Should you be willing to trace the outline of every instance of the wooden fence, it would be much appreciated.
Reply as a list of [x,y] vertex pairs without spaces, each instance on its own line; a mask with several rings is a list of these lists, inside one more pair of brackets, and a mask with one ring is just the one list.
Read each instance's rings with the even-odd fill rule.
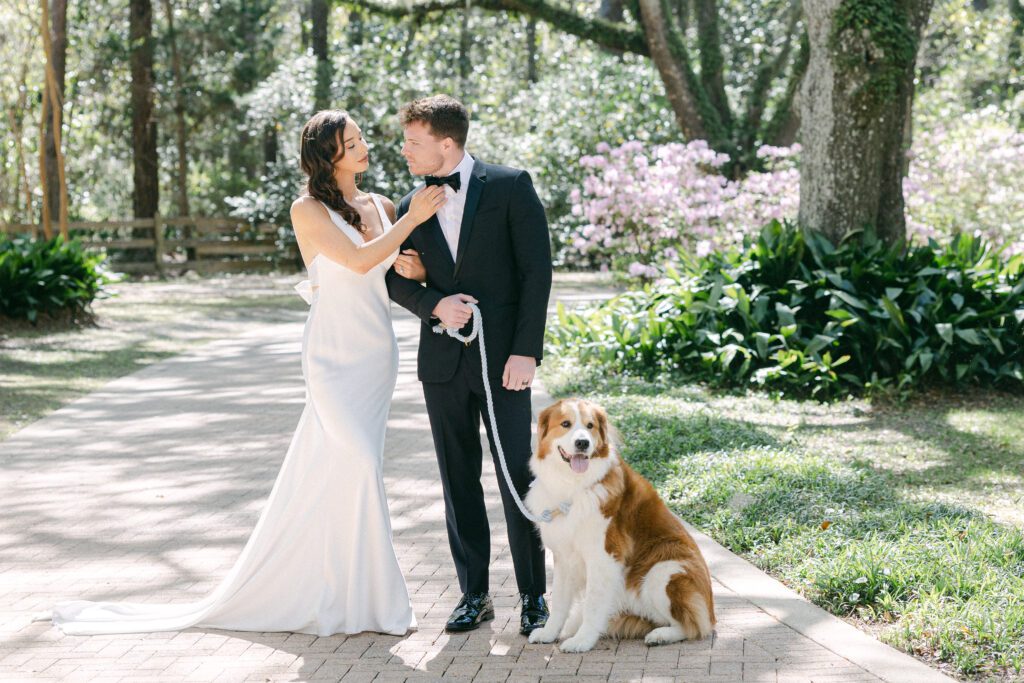
[[[136,274],[176,274],[191,270],[201,273],[258,272],[277,268],[294,269],[299,264],[297,249],[293,243],[282,244],[279,236],[280,226],[267,223],[255,225],[236,218],[157,217],[153,218],[91,222],[69,222],[69,234],[89,250],[105,250],[109,256],[109,267],[115,271]],[[2,231],[8,234],[41,232],[40,227],[30,224],[1,224]]]

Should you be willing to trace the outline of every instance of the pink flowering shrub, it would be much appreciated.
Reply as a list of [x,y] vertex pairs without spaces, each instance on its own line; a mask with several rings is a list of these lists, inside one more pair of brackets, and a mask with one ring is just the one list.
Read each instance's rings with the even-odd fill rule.
[[799,207],[799,170],[797,162],[801,148],[799,143],[789,147],[761,146],[756,155],[763,160],[767,169],[763,172],[752,172],[735,182],[735,193],[723,212],[723,234],[719,241],[724,244],[740,244],[747,235],[756,236],[762,227],[773,220],[796,220]]
[[[673,143],[647,148],[635,140],[614,148],[602,143],[595,154],[579,160],[586,172],[582,188],[571,192],[572,212],[583,222],[572,245],[578,253],[634,278],[653,279],[659,275],[661,264],[678,262],[684,252],[702,256],[713,250],[740,245],[745,236],[753,236],[771,220],[796,220],[799,206],[799,144],[788,148],[764,146],[757,151],[767,170],[730,181],[719,172],[729,158],[709,148],[705,141],[699,140],[685,144]],[[996,246],[1006,245],[1010,253],[1024,252],[1024,137],[996,109],[985,109],[946,124],[938,123],[916,132],[909,170],[904,186],[909,241],[920,244],[930,237],[944,242],[959,232],[984,237]]]
[[629,141],[614,149],[604,143],[597,146],[597,154],[581,158],[580,163],[587,171],[582,188],[571,192],[572,213],[585,221],[572,246],[581,253],[596,257],[599,263],[635,277],[651,279],[658,274],[657,265],[679,260],[681,250],[704,256],[713,249],[741,243],[743,237],[773,219],[795,218],[799,194],[799,175],[795,161],[799,148],[762,147],[758,154],[767,161],[768,171],[750,174],[740,181],[730,181],[718,171],[729,158],[711,149],[703,139],[684,144],[676,143],[655,146],[648,150],[638,141]]

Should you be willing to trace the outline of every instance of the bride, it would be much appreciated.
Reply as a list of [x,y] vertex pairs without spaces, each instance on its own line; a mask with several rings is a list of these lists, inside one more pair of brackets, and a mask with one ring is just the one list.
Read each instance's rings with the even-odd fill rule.
[[400,245],[418,225],[432,216],[445,202],[444,186],[424,188],[413,197],[409,212],[398,222],[391,201],[357,190],[356,176],[368,169],[368,148],[356,123],[343,111],[327,110],[312,116],[302,131],[300,164],[308,179],[305,193],[291,205],[292,224],[310,279],[296,287],[311,306],[304,330],[301,357],[306,389],[306,404],[274,486],[253,532],[232,569],[209,595],[195,603],[177,604],[72,601],[60,603],[45,617],[66,634],[101,634],[179,630],[193,626],[246,631],[286,631],[319,635],[373,631],[402,636],[417,624],[394,548],[382,474],[383,447],[388,414],[397,376],[398,347],[392,326],[385,274],[397,258]]

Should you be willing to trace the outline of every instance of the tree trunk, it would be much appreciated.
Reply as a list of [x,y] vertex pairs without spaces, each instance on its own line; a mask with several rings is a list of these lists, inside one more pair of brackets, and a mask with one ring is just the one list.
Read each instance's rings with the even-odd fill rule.
[[1010,92],[1014,93],[1023,87],[1021,81],[1024,76],[1024,60],[1022,60],[1022,52],[1024,52],[1024,3],[1020,0],[1008,0],[1010,19],[1010,36],[1007,55],[1007,59],[1011,70],[1011,79]]
[[[622,23],[625,15],[624,10],[623,0],[601,0],[598,12],[598,17],[604,20],[614,23]],[[624,51],[618,49],[606,47],[603,50],[611,54],[622,56]]]
[[[17,169],[14,191],[15,201],[19,190],[23,192],[25,204],[20,214],[26,222],[35,223],[34,211],[31,188],[29,183],[27,163],[22,139],[23,133],[23,126],[20,113],[25,111],[24,96],[28,89],[23,87],[19,93],[19,106],[17,110],[9,108],[7,112],[11,128],[11,132],[15,142]],[[16,220],[18,213],[17,200],[14,204],[15,210],[13,216]],[[24,68],[21,83],[24,84]]]
[[271,166],[277,162],[279,146],[277,133],[276,129],[272,123],[264,129],[263,145],[264,167],[265,173]]
[[459,72],[459,86],[460,94],[464,99],[468,99],[469,78],[471,73],[472,67],[471,55],[472,37],[470,30],[471,6],[471,0],[465,0],[464,7],[461,13],[460,30],[460,41],[458,58]]
[[[170,0],[163,0],[163,7],[168,21],[168,40],[171,58],[172,74],[173,78],[175,125],[175,135],[177,154],[177,163],[176,194],[178,215],[184,217],[190,215],[190,210],[188,196],[188,164],[187,125],[185,117],[186,106],[183,77],[180,56],[178,52],[177,38],[174,23],[174,11]],[[186,226],[186,231],[190,231],[190,226]]]
[[527,64],[526,75],[527,84],[531,84],[536,83],[539,79],[537,65],[537,40],[536,29],[537,23],[535,17],[527,17],[526,36]]
[[598,12],[598,16],[603,19],[612,22],[622,22],[624,18],[623,0],[601,0],[600,6]]
[[718,112],[722,122],[726,128],[732,128],[731,113],[725,90],[724,73],[724,59],[721,48],[721,39],[718,24],[717,0],[696,0],[695,5],[698,33],[700,68],[700,78],[711,104]]
[[[168,40],[171,58],[174,96],[175,137],[177,157],[176,192],[177,212],[180,217],[186,218],[191,216],[188,193],[189,160],[188,143],[188,128],[185,115],[186,111],[185,86],[174,21],[174,9],[170,0],[162,0],[168,28]],[[183,223],[182,228],[182,236],[186,239],[191,239],[194,233],[192,223]],[[196,259],[196,251],[194,247],[186,247],[186,259],[191,261]]]
[[[54,78],[60,102],[64,102],[67,42],[67,0],[51,0],[49,13],[50,17],[51,53],[50,55]],[[62,213],[61,206],[61,189],[55,181],[62,174],[58,169],[58,149],[54,134],[55,130],[52,124],[46,126],[45,136],[46,174],[48,182],[44,192],[44,200],[48,205],[50,217],[60,217]],[[63,107],[58,106],[54,112],[50,96],[43,96],[43,119],[49,122],[56,116],[56,130],[62,130],[63,122]],[[49,88],[45,88],[44,93],[48,93]]]
[[364,41],[364,18],[363,11],[358,8],[352,8],[349,14],[348,41],[350,45],[361,45]]
[[310,28],[309,3],[300,3],[298,8],[300,23],[300,43],[304,54],[310,47]]
[[[58,214],[61,236],[68,239],[67,194],[64,161],[61,151],[61,114],[63,106],[63,97],[58,88],[54,63],[54,50],[49,8],[47,0],[40,0],[40,34],[42,38],[44,61],[44,76],[40,128],[39,158],[40,168],[40,185],[43,197],[42,202],[41,222],[45,239],[53,237],[51,205],[47,198],[54,194],[58,199]],[[48,165],[46,140],[48,135],[52,136],[53,142],[52,148],[55,156],[53,167],[56,173],[52,172]]]
[[905,240],[905,221],[902,190],[905,128],[912,92],[917,46],[933,0],[872,0],[867,10],[862,0],[818,0],[803,2],[810,48],[809,60],[801,94],[801,128],[802,146],[799,222],[803,228],[822,232],[834,242],[859,229],[872,229],[886,242],[897,245]]
[[329,6],[327,0],[310,0],[311,34],[313,52],[316,58],[316,81],[314,95],[315,109],[321,110],[330,108],[331,100],[330,90],[332,75],[332,67],[328,50],[329,18]]
[[150,218],[157,214],[159,194],[157,136],[157,124],[154,114],[152,10],[151,0],[130,0],[131,89],[134,177],[133,209],[135,217]]
[[[27,103],[28,88],[26,84],[29,64],[28,60],[23,60],[18,83],[18,93],[16,105],[7,109],[7,113],[11,132],[15,146],[17,165],[16,182],[14,188],[15,200],[19,191],[23,193],[25,203],[20,215],[24,221],[36,225],[36,220],[30,183],[27,158],[25,153],[23,140],[24,132],[24,115],[29,109]],[[16,222],[18,214],[17,201],[14,202],[15,211],[12,217]]]
[[641,19],[650,55],[664,83],[667,98],[672,108],[681,131],[689,139],[709,139],[697,101],[690,89],[687,81],[686,66],[679,61],[673,53],[670,44],[669,28],[663,10],[662,0],[639,0]]

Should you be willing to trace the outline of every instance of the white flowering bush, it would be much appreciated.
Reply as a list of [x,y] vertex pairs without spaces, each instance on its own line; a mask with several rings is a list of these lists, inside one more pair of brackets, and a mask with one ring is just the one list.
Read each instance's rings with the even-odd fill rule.
[[944,122],[938,121],[915,135],[909,173],[904,182],[908,230],[911,234],[939,239],[961,233],[983,236],[996,245],[1005,245],[1011,253],[1024,252],[1024,133],[1013,126],[1006,115],[994,107],[987,107]]

